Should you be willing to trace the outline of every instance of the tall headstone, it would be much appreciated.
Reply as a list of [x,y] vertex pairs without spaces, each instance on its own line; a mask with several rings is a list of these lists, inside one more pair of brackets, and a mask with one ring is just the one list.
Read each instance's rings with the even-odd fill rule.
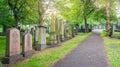
[[57,44],[59,44],[61,42],[60,37],[60,30],[61,24],[60,26],[60,22],[56,17],[55,27],[56,31],[55,29],[56,34],[57,38],[56,36],[57,40]]
[[35,48],[38,43],[38,39],[39,31],[38,26],[36,26],[34,32],[35,32],[34,35],[34,47],[35,45]]
[[4,59],[3,57],[3,63],[7,64],[12,63],[14,63],[23,57],[22,56],[20,53],[21,53],[20,48],[20,31],[18,29],[14,28],[10,28],[10,30],[9,28],[7,32],[6,45],[6,54]]
[[65,36],[66,41],[67,40],[70,39],[70,28],[68,23],[66,23],[65,26],[65,32],[64,30],[65,34],[64,33]]
[[68,39],[67,35],[68,31],[68,27],[66,21],[64,24],[64,37],[66,41]]
[[55,17],[53,15],[51,18],[50,31],[50,44],[52,45],[56,45],[57,43],[57,36],[55,30],[56,32],[55,23]]
[[23,51],[22,52],[24,57],[27,57],[33,54],[32,45],[32,35],[29,33],[25,33],[23,36],[23,40],[22,38],[23,42],[22,40],[23,44],[22,42],[23,48],[22,46]]
[[38,36],[38,44],[36,46],[36,50],[42,50],[46,48],[47,48],[46,41],[46,23],[45,22],[39,25],[41,26],[38,26],[38,33],[37,38]]
[[64,35],[64,21],[63,23],[61,19],[60,26],[61,24],[60,29],[60,37],[61,41],[64,41],[65,40]]
[[72,29],[71,25],[68,25],[68,39],[72,38]]
[[79,26],[79,24],[77,24],[75,25],[76,29],[76,36],[78,34]]
[[0,67],[3,67],[2,63],[0,61]]

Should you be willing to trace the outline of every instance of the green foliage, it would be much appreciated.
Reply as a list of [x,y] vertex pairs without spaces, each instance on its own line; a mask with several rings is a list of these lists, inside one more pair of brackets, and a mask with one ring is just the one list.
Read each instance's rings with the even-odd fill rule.
[[30,29],[27,27],[25,27],[20,30],[22,31],[26,31]]
[[50,40],[50,34],[46,34],[46,43],[48,44]]
[[84,17],[88,18],[86,19],[90,18],[93,13],[96,9],[96,7],[94,3],[95,3],[95,0],[73,0],[75,1],[71,0],[65,1],[61,0],[59,1],[54,5],[58,8],[59,12],[60,10],[60,15],[62,15],[64,19],[68,21],[70,24],[74,24],[83,22],[84,21]]
[[104,30],[99,34],[103,37],[107,36],[106,35],[106,30]]
[[[4,25],[8,27],[9,25],[9,27],[14,26],[15,26],[15,19],[14,15],[15,13],[18,17],[19,22],[18,20],[18,22],[24,24],[37,24],[38,22],[38,15],[37,8],[38,10],[37,4],[37,0],[16,0],[18,1],[12,0],[0,0],[0,25]],[[11,5],[12,6],[9,6],[9,2]]]
[[[38,0],[27,0],[25,6],[23,7],[21,12],[20,13],[20,20],[21,18],[20,23],[25,24],[38,24],[38,6],[37,8],[38,4],[37,5],[38,1],[37,3]],[[20,1],[21,0],[19,0],[19,1]]]
[[97,22],[101,23],[105,23],[106,22],[102,22],[106,20],[106,14],[105,7],[101,8],[100,8],[95,11],[91,18],[92,19]]
[[11,26],[13,26],[14,25],[13,18],[11,14],[11,10],[10,12],[7,2],[4,0],[0,0],[0,25]]

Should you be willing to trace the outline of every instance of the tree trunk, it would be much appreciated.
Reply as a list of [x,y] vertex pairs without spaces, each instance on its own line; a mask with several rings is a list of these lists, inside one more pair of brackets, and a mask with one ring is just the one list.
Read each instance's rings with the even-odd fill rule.
[[42,25],[43,25],[43,20],[44,8],[42,2],[42,0],[39,0],[38,3],[38,8],[39,20],[39,24]]
[[107,31],[106,35],[109,36],[110,36],[110,27],[111,29],[110,24],[110,0],[107,0],[106,3],[106,33]]
[[15,27],[18,28],[18,21],[19,23],[18,16],[16,15],[14,15],[15,23]]
[[112,23],[111,25],[110,31],[110,35],[108,36],[112,37],[114,32],[114,28]]
[[8,4],[11,9],[13,12],[14,19],[15,21],[15,25],[13,25],[17,28],[18,28],[18,24],[19,20],[18,16],[19,10],[17,6],[17,1],[10,2],[12,1],[10,0],[8,0]]
[[84,16],[84,20],[85,26],[85,32],[88,32],[88,27],[87,20],[86,16]]
[[6,33],[7,29],[7,26],[5,25],[3,25],[3,33]]

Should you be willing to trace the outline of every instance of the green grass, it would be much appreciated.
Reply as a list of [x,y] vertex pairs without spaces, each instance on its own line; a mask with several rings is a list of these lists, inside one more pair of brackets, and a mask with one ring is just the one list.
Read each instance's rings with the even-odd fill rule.
[[5,36],[0,36],[0,59],[4,57],[5,53],[5,46],[6,42],[5,44],[6,38]]
[[2,30],[2,26],[0,24],[0,32],[4,31]]
[[112,35],[116,36],[120,36],[120,32],[114,32],[114,34]]
[[16,64],[16,65],[13,66],[16,67],[21,67],[22,64],[22,67],[50,67],[50,65],[62,58],[75,47],[89,35],[90,35],[90,33],[88,34],[82,33],[80,34],[74,38],[61,44],[61,46],[53,48],[51,48],[38,52],[38,53],[33,55],[32,57],[25,60]]
[[[112,67],[119,67],[120,65],[120,39],[111,38],[105,37],[103,36],[105,47],[108,59],[111,66]],[[104,31],[103,33],[100,35],[104,35]],[[117,34],[119,33],[116,33],[113,35]]]

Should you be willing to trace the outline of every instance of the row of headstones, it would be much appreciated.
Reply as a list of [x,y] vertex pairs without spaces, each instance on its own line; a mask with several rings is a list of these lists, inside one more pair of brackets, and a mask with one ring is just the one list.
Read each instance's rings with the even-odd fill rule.
[[[50,39],[48,44],[51,48],[51,46],[56,46],[57,45],[61,42],[69,39],[73,37],[71,36],[74,36],[73,31],[74,31],[72,26],[69,24],[60,20],[53,18],[52,17],[51,24],[49,24],[49,31]],[[36,28],[35,34],[36,32],[35,37],[35,45],[37,45],[39,40],[38,37],[39,33],[38,35],[39,29],[40,28]]]
[[[10,28],[9,30],[8,28],[6,42],[7,43],[6,46],[6,53],[5,58],[3,58],[2,62],[6,64],[7,62],[7,64],[12,63],[14,63],[19,60],[23,58],[23,57],[27,57],[33,54],[34,52],[32,46],[32,35],[29,33],[28,32],[23,34],[22,41],[23,39],[22,44],[22,52],[21,54],[20,37],[20,31],[18,29],[14,28]],[[51,46],[56,45],[61,42],[65,40],[67,40],[71,38],[75,35],[73,31],[74,31],[73,27],[72,26],[68,24],[63,22],[59,22],[56,20],[54,21],[52,21],[50,28],[50,44]],[[46,36],[45,27],[39,27],[41,28],[37,28],[39,29],[37,30],[35,36],[36,34],[36,40],[35,38],[36,42],[35,49],[38,50],[44,49],[47,48],[46,43]],[[40,33],[38,32],[37,31],[41,31]],[[40,37],[37,36],[40,35]],[[42,38],[40,39],[37,38]]]
[[22,41],[23,39],[22,44],[22,52],[21,54],[21,50],[20,46],[21,48],[20,43],[20,31],[18,29],[14,28],[10,28],[9,30],[8,28],[6,39],[6,49],[5,56],[2,61],[3,64],[7,64],[14,63],[19,60],[23,58],[23,57],[27,57],[33,54],[34,52],[32,48],[32,35],[29,33],[25,33],[24,32],[23,37]]
[[[20,31],[18,29],[14,28],[10,28],[9,30],[8,28],[6,39],[6,51],[5,58],[3,58],[2,62],[6,64],[7,62],[7,64],[12,63],[14,63],[19,60],[23,58],[23,57],[27,57],[33,54],[34,53],[32,47],[32,35],[29,33],[24,33],[22,39],[23,40],[22,43],[22,52],[21,54],[20,41]],[[53,31],[55,32],[51,33],[51,41],[50,41],[52,46],[53,45],[60,43],[60,42],[65,40],[64,32],[66,31],[62,30],[65,28],[63,27],[61,31],[61,33],[64,35],[60,35],[59,32],[61,30],[57,30],[57,32]],[[66,35],[67,37],[71,37],[72,30],[71,32],[71,26],[68,25],[69,30],[67,31],[69,31]],[[58,27],[57,25],[56,27]],[[60,39],[61,37],[61,41]]]
[[60,43],[61,42],[69,39],[72,38],[72,26],[64,21],[57,19],[56,19],[53,17],[51,21],[51,23],[49,29],[50,39],[49,44],[54,46],[55,45]]

